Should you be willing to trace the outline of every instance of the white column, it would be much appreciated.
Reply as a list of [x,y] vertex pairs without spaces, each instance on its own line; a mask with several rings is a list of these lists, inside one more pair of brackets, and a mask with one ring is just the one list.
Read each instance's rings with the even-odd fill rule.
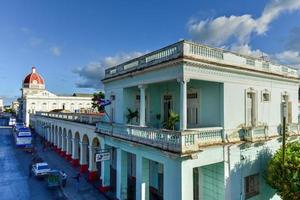
[[182,186],[181,179],[182,178],[181,173],[181,161],[168,159],[163,165],[163,190],[163,199],[181,199],[181,187],[186,187],[186,185],[184,186]]
[[121,160],[121,154],[122,150],[119,148],[115,149],[117,150],[117,157],[116,155],[117,162],[116,173],[117,173],[116,177],[117,175],[116,186],[116,195],[117,199],[121,199],[121,178],[120,173],[122,169]]
[[71,138],[67,136],[67,149],[66,154],[68,155],[72,154],[72,139]]
[[231,186],[230,165],[230,159],[229,155],[231,154],[230,150],[231,152],[230,146],[226,147],[226,146],[223,147],[224,155],[224,183],[225,199],[232,199],[231,196]]
[[96,167],[95,156],[95,151],[96,149],[94,148],[97,148],[91,145],[89,145],[89,169],[88,169],[90,172],[95,171],[97,171]]
[[[110,186],[110,162],[109,160],[107,161],[102,161],[101,164],[101,175],[102,185],[103,187],[108,186]],[[100,140],[101,146],[100,144],[102,150],[103,149],[108,149],[108,148],[105,144],[104,140]],[[111,156],[112,158],[112,155]]]
[[62,151],[66,151],[66,144],[67,136],[62,135]]
[[177,79],[178,82],[180,82],[180,130],[186,130],[187,126],[187,84],[189,81],[189,79],[180,78],[182,79]]
[[149,200],[149,160],[146,159],[139,155],[136,155],[136,199],[145,200]]
[[73,147],[72,150],[72,159],[74,160],[78,159],[79,155],[78,156],[79,141],[78,139],[74,138],[72,138]]
[[53,144],[57,146],[57,139],[55,131],[53,133]]
[[[180,199],[184,200],[188,200],[193,199],[193,167],[191,167],[187,161],[186,162],[182,162],[181,171],[181,195]],[[188,186],[190,187],[187,187]]]
[[87,145],[89,144],[81,142],[80,143],[80,165],[84,165],[87,164]]
[[145,120],[145,108],[146,110],[145,101],[145,92],[146,86],[144,85],[139,85],[140,91],[140,111],[139,116],[140,114],[140,126],[144,126],[146,125]]
[[127,153],[123,151],[119,148],[117,148],[117,178],[116,193],[116,197],[119,199],[127,199]]

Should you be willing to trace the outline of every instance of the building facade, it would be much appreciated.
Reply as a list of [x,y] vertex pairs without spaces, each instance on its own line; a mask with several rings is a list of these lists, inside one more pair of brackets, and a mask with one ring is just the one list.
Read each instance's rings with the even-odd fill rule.
[[[298,117],[298,97],[299,79],[297,70],[292,68],[264,60],[205,46],[187,41],[181,41],[174,44],[106,70],[103,81],[105,88],[106,97],[110,98],[112,104],[107,108],[112,124],[103,122],[97,125],[97,132],[105,135],[105,146],[115,149],[116,159],[123,163],[134,162],[135,170],[134,175],[128,173],[117,164],[114,169],[121,174],[125,171],[125,178],[117,181],[116,185],[120,185],[121,190],[116,192],[116,196],[121,199],[128,196],[129,192],[126,180],[129,176],[133,176],[142,184],[136,187],[136,199],[152,199],[156,196],[170,199],[265,199],[270,194],[272,198],[274,193],[264,182],[263,168],[267,164],[263,159],[281,146],[277,137],[281,135],[282,119],[285,114],[290,134],[299,134]],[[173,113],[178,114],[180,119],[173,125],[174,130],[166,130],[164,124],[170,123]],[[122,139],[146,145],[147,147],[128,145]],[[137,116],[131,120],[129,110],[138,112]],[[117,142],[111,135],[123,138]],[[126,193],[122,194],[124,186]],[[131,157],[131,161],[125,158]]]
[[[300,132],[298,118],[298,99],[299,77],[296,69],[259,59],[205,46],[187,41],[181,41],[106,70],[104,79],[105,93],[112,103],[106,107],[107,116],[88,116],[69,113],[53,113],[49,112],[32,114],[31,123],[35,129],[53,145],[61,155],[67,154],[73,165],[79,165],[82,173],[87,173],[90,181],[101,179],[102,184],[99,189],[118,199],[154,200],[158,199],[173,200],[203,200],[279,199],[274,190],[265,183],[265,173],[267,162],[281,145],[282,123],[283,116],[287,118],[287,142],[300,140]],[[109,153],[109,158],[97,163],[95,153]]]
[[49,111],[61,109],[62,110],[66,110],[72,112],[78,111],[81,109],[91,109],[92,105],[92,95],[86,96],[75,96],[77,95],[69,96],[64,96],[56,95],[46,90],[45,82],[41,75],[36,72],[36,68],[34,66],[31,73],[26,76],[22,84],[21,94],[21,98],[18,99],[19,103],[19,119],[23,120],[24,123],[29,124],[29,114],[38,111]]

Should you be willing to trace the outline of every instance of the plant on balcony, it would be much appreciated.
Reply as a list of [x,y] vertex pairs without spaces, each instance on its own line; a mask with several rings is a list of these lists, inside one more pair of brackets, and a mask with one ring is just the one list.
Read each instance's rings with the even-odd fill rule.
[[300,142],[296,142],[287,144],[285,154],[285,160],[283,164],[283,149],[281,148],[278,150],[271,160],[268,165],[267,174],[267,181],[270,186],[277,190],[277,192],[283,200],[296,200],[300,199],[300,175],[299,171],[300,161]]
[[133,111],[129,108],[127,108],[128,112],[128,114],[126,116],[127,120],[127,124],[132,123],[132,119],[136,118],[137,120],[138,116],[138,110],[134,111]]
[[178,114],[172,111],[169,112],[169,116],[167,120],[167,121],[164,122],[164,127],[167,129],[171,130],[175,130],[175,125],[178,121],[179,123],[180,118]]

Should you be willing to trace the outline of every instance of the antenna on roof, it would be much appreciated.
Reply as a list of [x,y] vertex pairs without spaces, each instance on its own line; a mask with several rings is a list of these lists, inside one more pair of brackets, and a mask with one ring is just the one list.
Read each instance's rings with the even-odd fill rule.
[[270,60],[268,56],[266,54],[265,56],[263,52],[261,52],[262,56],[261,54],[260,59],[263,59],[261,60],[269,62]]

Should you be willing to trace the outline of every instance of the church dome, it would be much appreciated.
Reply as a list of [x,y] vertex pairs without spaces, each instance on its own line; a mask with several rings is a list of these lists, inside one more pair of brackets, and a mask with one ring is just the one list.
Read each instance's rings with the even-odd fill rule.
[[36,68],[34,67],[32,67],[32,72],[26,76],[23,82],[23,87],[26,88],[44,88],[45,84],[44,80],[41,75],[40,75],[36,72]]

